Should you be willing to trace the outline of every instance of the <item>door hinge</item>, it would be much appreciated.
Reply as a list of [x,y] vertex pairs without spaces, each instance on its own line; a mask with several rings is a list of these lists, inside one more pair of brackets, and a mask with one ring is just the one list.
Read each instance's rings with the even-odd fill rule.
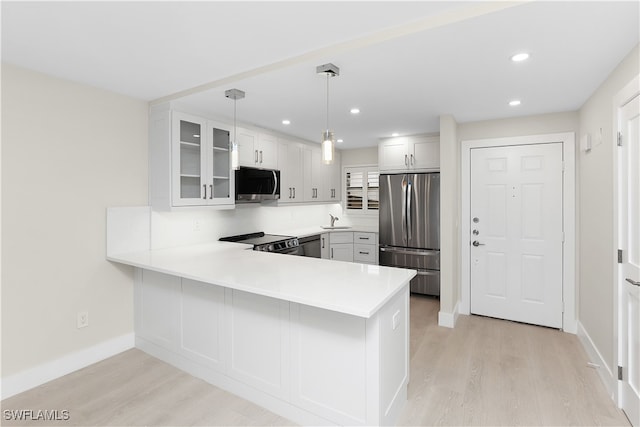
[[617,252],[617,262],[620,264],[624,263],[623,262],[623,251],[620,249],[618,249]]
[[618,368],[618,380],[623,380],[623,368],[620,366],[616,367]]
[[621,132],[618,132],[617,135],[617,144],[618,146],[622,146],[622,136]]

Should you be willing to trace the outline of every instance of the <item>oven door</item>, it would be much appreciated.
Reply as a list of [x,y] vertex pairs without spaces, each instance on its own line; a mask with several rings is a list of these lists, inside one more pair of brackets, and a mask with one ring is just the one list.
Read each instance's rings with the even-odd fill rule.
[[274,253],[290,255],[303,255],[302,252],[302,248],[299,246],[295,247],[282,249],[280,250],[274,251]]

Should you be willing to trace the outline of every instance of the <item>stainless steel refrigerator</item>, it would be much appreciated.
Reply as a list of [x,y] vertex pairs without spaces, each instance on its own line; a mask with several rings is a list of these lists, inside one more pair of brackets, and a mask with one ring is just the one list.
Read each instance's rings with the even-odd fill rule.
[[418,275],[410,282],[410,289],[412,293],[440,296],[440,173],[409,173],[407,174],[380,174],[379,234],[379,265],[417,269]]

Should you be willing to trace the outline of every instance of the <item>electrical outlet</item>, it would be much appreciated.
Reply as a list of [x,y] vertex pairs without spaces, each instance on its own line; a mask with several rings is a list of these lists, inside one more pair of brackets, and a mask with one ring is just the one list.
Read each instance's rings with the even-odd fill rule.
[[88,326],[89,324],[88,312],[87,311],[77,312],[77,327],[78,329],[83,328]]
[[201,229],[201,221],[199,220],[194,220],[193,223],[193,231],[195,232],[199,232]]

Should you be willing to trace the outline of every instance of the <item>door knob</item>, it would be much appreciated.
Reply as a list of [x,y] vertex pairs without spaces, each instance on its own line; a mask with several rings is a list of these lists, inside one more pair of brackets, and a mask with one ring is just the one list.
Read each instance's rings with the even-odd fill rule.
[[486,245],[481,243],[480,242],[476,240],[474,241],[473,241],[472,245],[475,247]]
[[478,223],[479,222],[479,218],[478,217],[474,217],[473,220],[474,223]]
[[473,235],[479,235],[479,231],[476,229],[475,228],[472,232]]

